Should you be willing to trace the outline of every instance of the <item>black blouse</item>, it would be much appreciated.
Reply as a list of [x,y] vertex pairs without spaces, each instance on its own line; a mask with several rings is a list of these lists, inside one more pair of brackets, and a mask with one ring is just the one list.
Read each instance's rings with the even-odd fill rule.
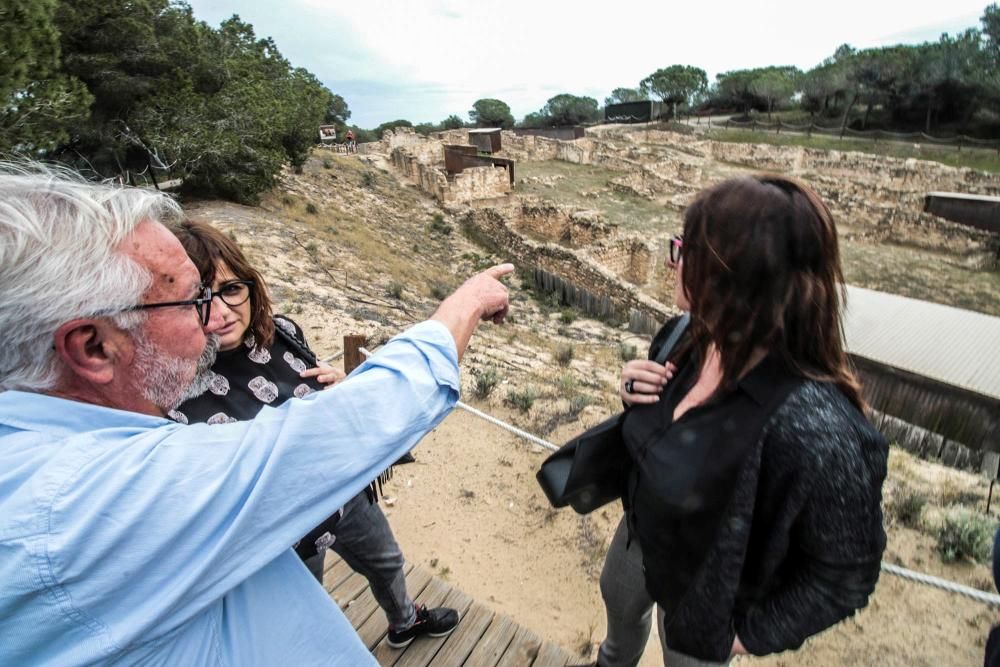
[[[201,395],[186,401],[169,415],[181,423],[206,422],[212,424],[253,419],[265,405],[277,407],[293,396],[301,398],[323,388],[315,378],[301,378],[298,373],[310,367],[309,363],[276,332],[271,347],[258,349],[252,333],[248,332],[242,345],[232,350],[219,352],[216,361],[209,372],[211,376],[208,390]],[[275,327],[280,327],[305,346],[304,336],[300,327],[291,320],[282,316],[274,316]]]

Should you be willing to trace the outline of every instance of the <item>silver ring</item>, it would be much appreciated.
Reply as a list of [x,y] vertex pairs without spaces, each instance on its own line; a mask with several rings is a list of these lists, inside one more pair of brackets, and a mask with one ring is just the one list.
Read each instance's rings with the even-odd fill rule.
[[633,393],[633,380],[629,379],[631,380],[627,380],[624,384],[624,389],[626,393],[631,394]]

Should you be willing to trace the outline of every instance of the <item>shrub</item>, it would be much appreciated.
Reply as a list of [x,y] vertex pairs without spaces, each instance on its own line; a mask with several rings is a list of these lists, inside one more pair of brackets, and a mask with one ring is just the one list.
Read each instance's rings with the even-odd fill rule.
[[499,377],[495,367],[489,366],[478,375],[475,380],[474,393],[477,399],[485,399],[490,395],[499,381]]
[[620,359],[624,362],[627,362],[637,358],[638,352],[637,346],[624,343],[619,343],[618,350]]
[[575,417],[586,407],[592,403],[592,399],[588,396],[581,394],[577,394],[570,399],[569,406],[567,411],[570,416]]
[[322,165],[324,169],[331,169],[333,165],[332,161],[328,158],[323,160]]
[[976,513],[963,508],[953,508],[946,513],[937,529],[937,541],[936,548],[943,561],[950,562],[968,558],[981,562],[987,561],[990,556],[991,546],[996,528],[995,522]]
[[569,308],[564,308],[560,313],[560,321],[564,324],[570,324],[577,319],[577,314],[575,309]]
[[919,526],[923,509],[928,500],[926,495],[907,487],[898,487],[894,496],[887,508],[888,512],[901,524],[914,529]]
[[435,299],[442,300],[448,296],[452,291],[449,284],[442,282],[436,282],[430,287],[431,294]]
[[533,387],[528,386],[519,391],[513,389],[509,390],[505,399],[505,403],[514,407],[523,412],[528,412],[537,398],[537,394]]
[[316,215],[319,211],[317,207],[314,203],[310,202],[306,204],[305,210],[308,214],[312,215]]
[[389,284],[387,291],[387,295],[393,298],[397,299],[401,299],[404,289],[404,285],[398,281],[394,281]]
[[555,355],[557,363],[561,366],[566,367],[569,365],[574,356],[574,349],[572,345],[565,345],[558,348]]
[[571,395],[575,394],[577,387],[577,379],[570,373],[564,373],[557,381],[557,385],[563,395]]
[[375,174],[372,172],[364,172],[362,175],[362,186],[369,188],[374,188],[377,183]]
[[312,254],[316,253],[318,249],[318,245],[315,242],[311,241],[305,245],[305,249]]
[[434,215],[429,226],[431,232],[446,235],[450,235],[453,229],[452,226],[447,223],[442,215],[439,213]]

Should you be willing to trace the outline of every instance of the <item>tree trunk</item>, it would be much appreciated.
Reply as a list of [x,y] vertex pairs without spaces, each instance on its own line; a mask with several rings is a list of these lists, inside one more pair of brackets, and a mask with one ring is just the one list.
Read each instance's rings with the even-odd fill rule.
[[928,102],[925,123],[925,132],[930,135],[931,127],[931,121],[933,101],[932,97]]
[[677,120],[677,102],[673,100],[672,105],[672,116],[674,121],[676,122]]
[[852,98],[845,111],[842,119],[841,128],[841,134],[843,134],[847,124],[850,113],[857,101],[859,96],[856,93]]
[[873,102],[869,101],[867,104],[862,126],[862,130],[867,130],[867,126],[869,118],[870,113],[873,107]]

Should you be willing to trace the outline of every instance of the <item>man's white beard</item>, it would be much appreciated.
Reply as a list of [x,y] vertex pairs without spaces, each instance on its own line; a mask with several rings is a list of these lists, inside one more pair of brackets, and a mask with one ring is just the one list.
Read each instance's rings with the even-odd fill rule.
[[[163,353],[141,333],[135,333],[136,348],[135,367],[142,384],[141,390],[144,398],[156,406],[166,414],[177,407],[187,398],[204,392],[207,387],[208,377],[208,370],[214,363],[219,345],[218,337],[213,334],[207,337],[205,348],[197,362]],[[199,387],[198,393],[191,393]]]

